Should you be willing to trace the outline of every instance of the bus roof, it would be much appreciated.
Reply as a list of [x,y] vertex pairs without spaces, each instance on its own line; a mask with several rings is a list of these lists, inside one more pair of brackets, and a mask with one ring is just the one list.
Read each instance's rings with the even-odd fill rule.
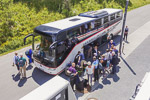
[[50,80],[39,87],[32,91],[28,94],[21,98],[20,100],[32,100],[30,99],[35,100],[49,100],[56,95],[61,91],[68,86],[69,82],[68,81],[64,79],[59,76],[56,76]]
[[50,35],[59,33],[61,31],[69,29],[73,27],[80,26],[80,25],[85,23],[85,24],[89,22],[93,21],[98,18],[100,18],[104,16],[112,14],[116,12],[123,11],[120,9],[114,9],[110,8],[107,8],[103,9],[95,11],[91,11],[79,14],[80,15],[71,17],[56,21],[44,24],[41,25],[36,27],[34,30],[35,32],[43,34],[46,34]]
[[147,72],[142,81],[142,85],[134,100],[150,100],[150,85],[149,87],[150,83],[150,72]]

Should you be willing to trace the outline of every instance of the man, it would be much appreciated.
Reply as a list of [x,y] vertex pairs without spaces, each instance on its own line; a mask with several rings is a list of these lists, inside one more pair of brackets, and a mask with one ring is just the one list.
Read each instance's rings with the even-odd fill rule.
[[86,71],[88,78],[88,84],[89,82],[90,80],[90,84],[92,87],[92,79],[94,72],[94,66],[91,66],[91,62],[89,60],[87,64],[89,65],[86,67]]
[[[23,79],[24,78],[26,77],[26,68],[27,62],[25,58],[24,59],[22,52],[20,55],[20,58],[18,62],[20,70],[20,73]],[[22,72],[23,70],[23,74]]]
[[82,52],[78,51],[77,55],[75,57],[74,61],[76,65],[80,65],[81,61],[81,58],[80,53]]
[[113,50],[117,56],[118,58],[118,51],[115,46],[114,48],[113,46]]
[[110,66],[110,62],[112,59],[112,55],[110,51],[109,53],[109,49],[106,49],[106,52],[105,57],[107,61],[107,65],[105,66],[109,67]]
[[94,56],[96,56],[97,58],[98,52],[98,47],[96,46],[94,46],[93,52]]
[[81,68],[83,68],[83,65],[85,61],[86,63],[85,58],[85,57],[83,53],[80,53],[81,61]]
[[29,64],[31,64],[33,59],[32,58],[32,53],[33,55],[32,50],[30,47],[29,52],[27,56],[29,59]]
[[127,38],[129,30],[128,26],[126,26],[124,34],[124,41],[126,39],[127,42]]
[[118,58],[116,54],[114,53],[116,52],[112,52],[112,66],[113,64],[112,73],[113,74],[117,73],[116,72],[116,67],[118,63]]
[[115,46],[116,46],[115,42],[112,41],[114,40],[110,40],[109,44],[108,45],[108,49],[110,49],[112,45]]
[[94,81],[98,81],[99,78],[98,75],[99,77],[98,72],[98,62],[99,64],[98,58],[97,60],[95,56],[94,55],[93,60],[92,66],[94,66]]
[[15,55],[13,59],[13,67],[15,63],[16,66],[18,71],[19,71],[18,59],[19,61],[18,53],[15,53]]
[[77,70],[75,68],[75,63],[72,63],[72,67],[71,65],[68,70],[72,73],[72,77],[70,78],[70,82],[73,90],[74,90],[74,86],[76,83],[76,86],[79,82],[80,81],[79,78]]

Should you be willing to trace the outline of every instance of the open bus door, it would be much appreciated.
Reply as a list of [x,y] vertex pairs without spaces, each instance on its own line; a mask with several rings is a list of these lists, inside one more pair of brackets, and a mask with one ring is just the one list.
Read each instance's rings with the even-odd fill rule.
[[35,35],[34,34],[31,34],[27,35],[24,39],[24,46],[26,42],[26,39],[31,36],[33,37],[32,40],[32,48],[34,51],[34,39]]

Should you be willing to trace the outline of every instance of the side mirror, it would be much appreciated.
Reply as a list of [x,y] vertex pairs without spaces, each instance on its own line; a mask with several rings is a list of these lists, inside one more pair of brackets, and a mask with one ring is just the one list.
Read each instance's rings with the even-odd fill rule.
[[25,46],[26,40],[27,38],[31,36],[33,36],[32,42],[33,40],[32,47],[33,51],[34,49],[34,39],[35,35],[34,34],[31,34],[27,35],[24,39],[24,44]]

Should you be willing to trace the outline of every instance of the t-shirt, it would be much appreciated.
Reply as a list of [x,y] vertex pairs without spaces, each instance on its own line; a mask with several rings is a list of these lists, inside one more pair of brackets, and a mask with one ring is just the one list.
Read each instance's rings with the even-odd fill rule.
[[92,64],[93,67],[94,65],[96,70],[98,67],[98,60],[95,60]]
[[80,53],[81,59],[79,60],[85,60],[85,58],[83,53]]
[[22,57],[22,58],[19,59],[19,67],[23,67],[25,65],[26,59]]
[[90,69],[87,65],[86,70],[87,70],[87,74],[93,74],[94,65],[93,67],[92,65]]
[[115,42],[111,43],[109,41],[109,48],[111,48],[112,43],[115,47],[116,46]]
[[128,28],[125,28],[125,32],[128,32]]
[[73,73],[76,73],[77,72],[75,68],[71,66],[71,68],[70,66],[68,70]]

